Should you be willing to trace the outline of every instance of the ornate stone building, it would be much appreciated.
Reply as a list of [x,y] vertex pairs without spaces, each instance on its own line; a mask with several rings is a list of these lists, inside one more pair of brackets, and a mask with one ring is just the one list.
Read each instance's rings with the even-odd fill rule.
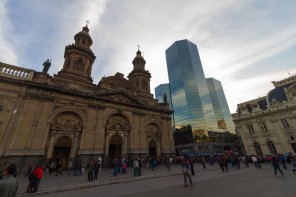
[[65,168],[69,159],[81,161],[85,163],[90,159],[96,159],[100,156],[106,161],[112,162],[112,159],[126,157],[130,159],[137,157],[157,157],[174,154],[174,144],[171,123],[171,111],[166,104],[157,102],[150,92],[150,82],[151,74],[145,68],[146,63],[139,49],[133,61],[133,69],[126,80],[123,74],[117,73],[113,76],[103,77],[97,85],[93,83],[91,76],[93,64],[96,57],[90,48],[93,42],[89,34],[89,30],[87,26],[74,36],[75,44],[66,46],[64,56],[64,64],[61,70],[53,76],[47,74],[50,62],[44,62],[44,72],[40,72],[6,64],[0,62],[0,156],[2,162],[13,162],[23,166],[53,159],[59,158]]
[[235,124],[237,133],[241,138],[245,147],[246,153],[250,155],[252,154],[257,155],[266,155],[289,152],[296,152],[296,74],[280,81],[273,81],[274,88],[266,96],[239,104],[237,106],[237,113],[233,115],[233,120]]

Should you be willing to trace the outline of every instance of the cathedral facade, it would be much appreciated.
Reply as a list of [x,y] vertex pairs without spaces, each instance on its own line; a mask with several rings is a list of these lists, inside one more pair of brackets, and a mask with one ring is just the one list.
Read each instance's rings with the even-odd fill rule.
[[125,157],[131,160],[138,157],[152,157],[156,158],[174,155],[175,153],[171,120],[172,112],[166,103],[158,103],[150,92],[150,82],[151,74],[145,68],[146,62],[138,50],[132,63],[133,69],[126,78],[119,72],[113,76],[103,77],[98,84],[94,84],[91,77],[92,67],[96,57],[90,48],[93,42],[87,26],[74,36],[75,43],[65,47],[64,64],[61,70],[53,76],[46,73],[50,65],[49,61],[45,62],[43,71],[39,72],[7,64],[0,62],[0,157],[2,162],[15,163],[22,166],[35,164],[39,162],[45,162],[59,158],[65,169],[69,160],[86,162],[90,159],[96,159],[101,156],[106,164],[111,164],[113,159]]

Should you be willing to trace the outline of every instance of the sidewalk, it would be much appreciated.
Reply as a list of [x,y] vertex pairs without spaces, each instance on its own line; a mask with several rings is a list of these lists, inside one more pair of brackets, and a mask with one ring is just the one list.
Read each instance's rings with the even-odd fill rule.
[[[142,168],[142,176],[136,177],[133,176],[133,168],[128,168],[128,174],[118,174],[118,176],[113,176],[113,169],[103,169],[99,173],[98,180],[90,182],[87,181],[87,171],[80,176],[76,176],[70,175],[65,171],[62,176],[57,176],[54,174],[49,175],[45,173],[40,183],[38,192],[29,194],[25,193],[28,183],[28,179],[24,178],[23,174],[18,175],[17,179],[19,184],[18,195],[16,196],[34,196],[40,194],[55,193],[53,192],[65,191],[90,187],[94,187],[99,186],[113,184],[124,182],[130,182],[134,181],[150,179],[158,177],[167,176],[172,176],[181,174],[181,168],[181,165],[171,166],[171,169],[169,170],[164,166],[159,166],[157,170],[152,170],[149,168]],[[211,166],[208,165],[206,169],[203,169],[201,164],[195,164],[194,167],[196,173],[203,171],[214,170],[219,170],[219,165]]]

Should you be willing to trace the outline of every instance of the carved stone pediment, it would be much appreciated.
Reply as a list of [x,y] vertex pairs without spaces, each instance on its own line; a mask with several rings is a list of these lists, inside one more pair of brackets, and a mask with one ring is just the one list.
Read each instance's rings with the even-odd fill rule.
[[80,119],[76,114],[69,112],[65,112],[63,113],[58,115],[55,120],[50,126],[51,130],[57,131],[74,132],[81,132],[83,128],[82,123]]
[[157,126],[150,124],[152,125],[148,125],[146,132],[146,137],[150,139],[155,139],[159,140],[160,139],[162,135],[160,131]]
[[130,104],[134,104],[141,105],[141,103],[139,101],[132,97],[122,92],[114,92],[112,93],[108,93],[99,95],[99,97],[105,99],[117,102]]
[[130,131],[130,127],[131,128],[129,123],[123,116],[117,115],[113,115],[115,116],[111,116],[107,122],[106,129],[106,130],[111,131],[123,131],[125,132]]

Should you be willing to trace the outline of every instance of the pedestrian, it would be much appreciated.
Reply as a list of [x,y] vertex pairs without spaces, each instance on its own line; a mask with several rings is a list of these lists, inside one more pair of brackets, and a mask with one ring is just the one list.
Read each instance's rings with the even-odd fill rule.
[[283,177],[284,175],[281,169],[280,170],[280,165],[279,165],[277,160],[274,155],[273,157],[272,155],[272,163],[274,170],[275,177],[277,174],[277,170],[279,170],[282,175]]
[[63,174],[61,170],[62,166],[61,162],[60,162],[58,158],[56,161],[56,167],[55,172],[56,170],[56,175],[57,177],[59,173],[62,177]]
[[134,171],[134,177],[140,176],[139,175],[139,163],[138,159],[135,159],[133,163]]
[[73,170],[73,164],[71,160],[69,160],[68,165],[68,175],[70,175],[72,170]]
[[88,172],[88,181],[93,181],[94,166],[94,164],[93,160],[91,160],[89,161]]
[[190,167],[189,162],[186,161],[186,159],[184,159],[182,165],[182,171],[184,178],[184,183],[185,185],[183,186],[187,187],[187,178],[188,178],[191,184],[192,187],[193,183],[191,177],[189,173],[191,171]]
[[100,161],[98,160],[96,161],[94,161],[94,180],[97,180],[99,172],[100,166]]
[[206,169],[205,161],[206,162],[204,155],[203,155],[201,159],[202,164],[204,169]]
[[225,168],[224,167],[226,166],[226,162],[224,156],[220,156],[222,157],[218,158],[219,165],[223,173],[224,171],[225,173]]
[[169,158],[165,158],[164,163],[167,169],[170,170],[170,162]]
[[37,192],[39,187],[40,182],[43,176],[43,171],[44,173],[43,168],[44,167],[40,164],[38,164],[35,169],[33,173],[35,177],[34,180],[35,178],[34,183],[34,191],[32,192]]
[[1,175],[2,179],[0,181],[0,196],[3,197],[11,197],[16,196],[16,193],[18,189],[18,183],[16,179],[15,180],[16,170],[17,172],[15,164],[8,164],[3,170]]
[[122,165],[122,174],[127,174],[127,164],[125,160],[124,163]]
[[33,170],[31,166],[29,166],[27,170],[27,172],[25,176],[24,177],[24,178],[28,177],[29,184],[28,184],[26,192],[29,193],[35,192],[34,191],[34,185],[37,178],[36,177],[33,173]]
[[194,162],[192,158],[189,159],[189,163],[191,170],[191,175],[194,176],[195,176],[194,166]]
[[49,168],[49,174],[51,174],[55,172],[56,167],[56,163],[53,161],[52,161]]
[[142,173],[141,169],[143,165],[141,164],[143,164],[143,160],[140,158],[138,158],[139,165],[138,170],[138,176],[141,176],[142,174]]
[[117,176],[119,167],[119,163],[117,159],[114,159],[113,162],[113,168],[114,172],[113,175],[116,176]]
[[294,175],[296,171],[296,155],[294,155],[291,159],[291,163],[293,167],[292,172],[293,170]]
[[253,162],[255,166],[255,168],[261,168],[260,162],[259,161],[257,157],[253,155],[252,154],[252,158],[251,156]]

